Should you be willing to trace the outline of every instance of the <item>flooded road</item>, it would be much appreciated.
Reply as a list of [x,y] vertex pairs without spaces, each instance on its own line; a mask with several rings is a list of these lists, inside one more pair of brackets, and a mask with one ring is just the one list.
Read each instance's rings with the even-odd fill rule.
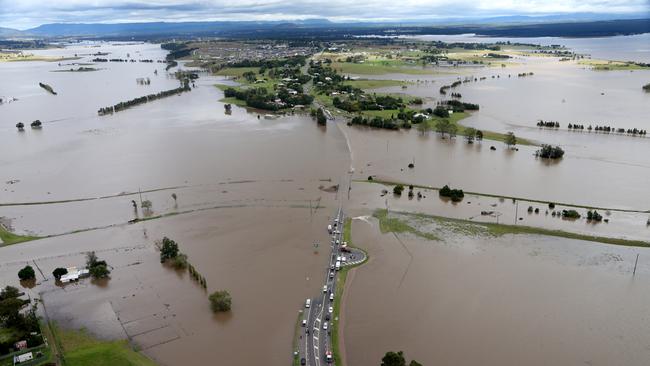
[[[385,352],[403,350],[405,354],[425,365],[447,364],[462,365],[579,365],[645,365],[650,357],[650,344],[645,334],[650,323],[649,296],[650,263],[648,250],[642,250],[537,236],[507,235],[500,238],[472,237],[449,234],[440,242],[428,241],[406,235],[380,234],[376,222],[356,219],[353,223],[352,235],[354,244],[370,252],[370,260],[350,277],[344,329],[348,365],[369,366],[378,364]],[[631,275],[635,254],[640,251],[642,256],[635,278]]]

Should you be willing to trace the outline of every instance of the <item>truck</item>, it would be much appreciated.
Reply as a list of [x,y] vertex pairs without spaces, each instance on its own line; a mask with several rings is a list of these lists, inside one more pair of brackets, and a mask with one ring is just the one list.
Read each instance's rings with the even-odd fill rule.
[[337,271],[340,270],[341,263],[340,261],[336,261],[335,268]]

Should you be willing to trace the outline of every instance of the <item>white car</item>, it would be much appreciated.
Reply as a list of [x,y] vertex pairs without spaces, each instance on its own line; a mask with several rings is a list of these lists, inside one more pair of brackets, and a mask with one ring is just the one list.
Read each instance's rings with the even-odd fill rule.
[[302,327],[306,327],[307,323],[307,321],[308,320],[304,319],[302,321]]
[[323,292],[326,293],[327,291],[327,285],[324,285],[323,288]]
[[329,301],[334,301],[334,293],[331,293],[329,299],[331,300]]
[[330,312],[328,313],[333,313],[333,309],[334,310],[332,306],[330,306],[328,310]]
[[328,328],[328,322],[324,322],[323,325],[323,330],[327,330]]
[[311,299],[307,299],[305,303],[305,308],[310,308],[311,303]]

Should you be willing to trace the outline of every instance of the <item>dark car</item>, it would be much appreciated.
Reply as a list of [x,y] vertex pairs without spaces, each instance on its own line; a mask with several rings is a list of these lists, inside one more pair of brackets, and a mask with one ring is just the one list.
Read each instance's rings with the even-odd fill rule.
[[302,365],[306,365],[306,360],[305,358],[301,358],[300,364]]

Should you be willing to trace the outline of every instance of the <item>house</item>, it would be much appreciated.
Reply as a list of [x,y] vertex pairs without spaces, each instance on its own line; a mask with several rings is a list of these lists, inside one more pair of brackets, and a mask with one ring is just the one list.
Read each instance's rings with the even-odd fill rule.
[[74,281],[78,281],[81,277],[82,278],[89,276],[89,270],[84,268],[85,269],[78,270],[77,267],[70,267],[65,269],[67,269],[67,274],[61,276],[60,280],[62,283],[66,283]]
[[14,357],[14,364],[18,364],[26,362],[33,360],[33,356],[32,352],[29,352],[27,353],[15,356]]
[[19,341],[14,344],[14,348],[18,350],[21,350],[27,348],[27,342],[26,340],[22,340],[20,341]]

